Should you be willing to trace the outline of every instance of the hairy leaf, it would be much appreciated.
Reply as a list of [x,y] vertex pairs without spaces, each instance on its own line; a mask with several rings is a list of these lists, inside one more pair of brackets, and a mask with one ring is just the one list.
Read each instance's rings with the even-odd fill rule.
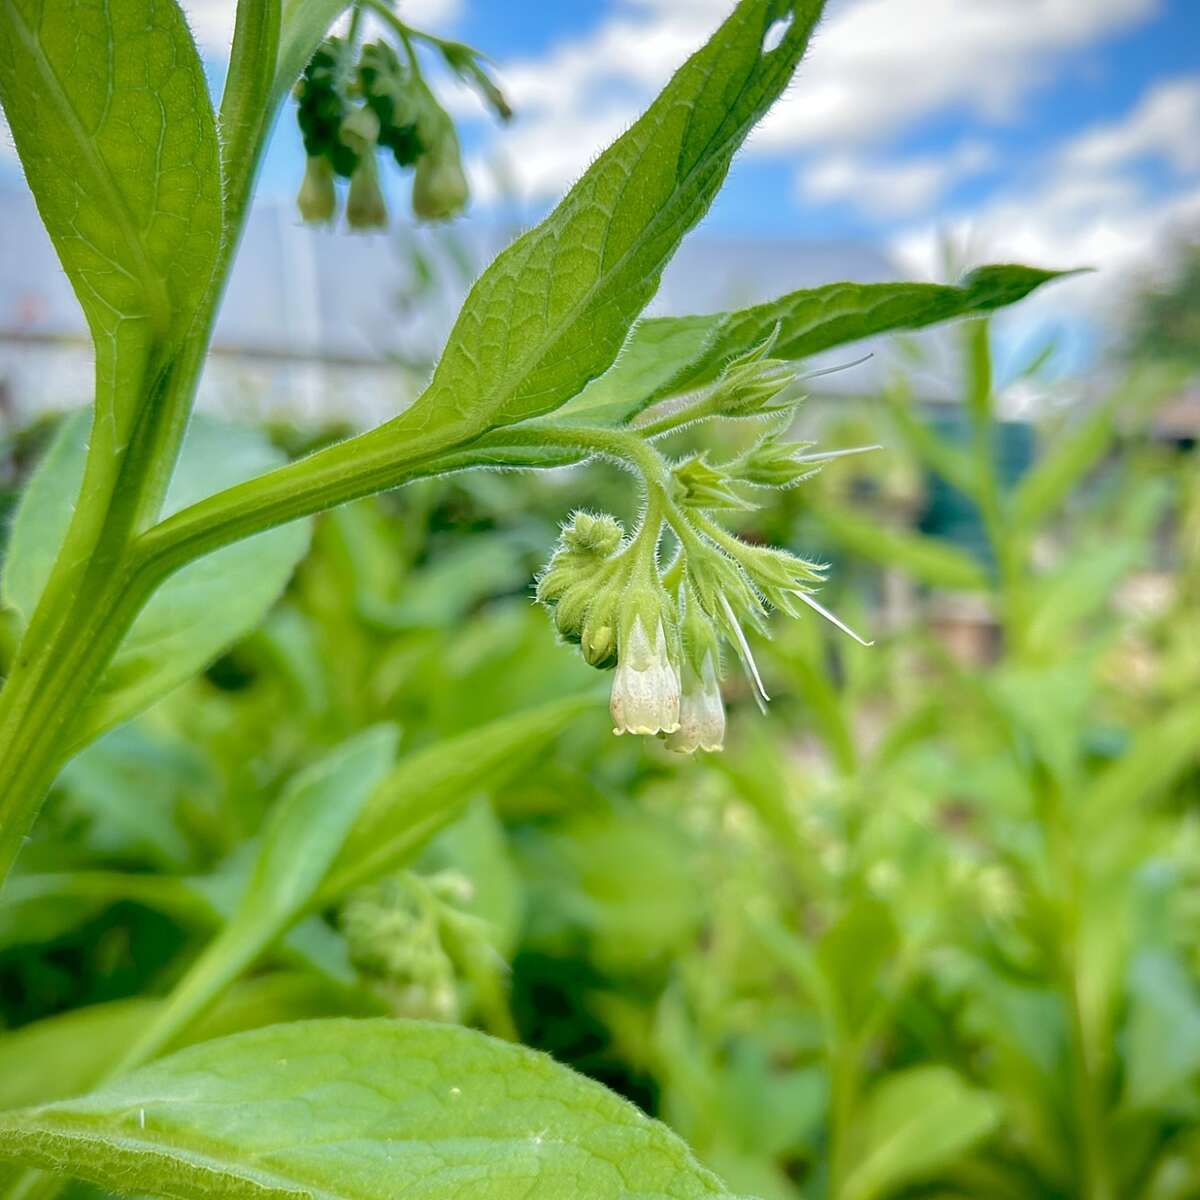
[[3,0],[0,11],[0,96],[38,209],[86,316],[97,347],[97,409],[112,426],[104,432],[118,442],[129,435],[134,409],[117,398],[142,396],[163,366],[162,345],[182,338],[195,316],[216,262],[221,237],[222,197],[216,128],[202,67],[180,8],[173,0]]
[[913,282],[866,284],[847,282],[800,290],[746,309],[703,316],[650,318],[638,324],[613,368],[562,409],[561,417],[611,425],[627,421],[656,400],[696,389],[714,381],[730,358],[757,346],[775,333],[771,356],[795,361],[850,342],[894,331],[915,329],[1012,304],[1063,273],[1010,265],[996,265],[976,269],[958,286]]
[[[498,256],[469,294],[428,390],[395,424],[397,430],[426,432],[455,439],[555,410],[608,368],[625,340],[630,326],[655,291],[663,268],[686,233],[707,210],[744,138],[789,82],[824,0],[743,0],[711,39],[681,68],[643,116],[596,161],[548,218]],[[780,18],[789,21],[784,37],[766,53],[763,38]]]
[[[308,526],[295,524],[257,536],[190,564],[162,586],[137,618],[86,707],[75,735],[79,745],[139,711],[199,671],[231,643],[254,627],[279,595],[308,544]],[[2,598],[28,620],[34,609],[68,525],[83,474],[88,434],[88,413],[80,412],[67,419],[29,484],[17,512],[0,589]],[[260,474],[283,461],[281,455],[260,432],[197,415],[191,422],[166,500],[166,512],[176,511],[222,488]]]
[[729,1194],[673,1134],[606,1089],[559,1066],[546,1056],[460,1028],[407,1021],[329,1019],[288,1024],[203,1043],[129,1075],[84,1098],[0,1115],[0,1155],[29,1164],[63,1171],[124,1192],[141,1191],[182,1200],[257,1197],[381,1200],[402,1195],[408,1200],[525,1200],[532,1195],[580,1200],[700,1200]]

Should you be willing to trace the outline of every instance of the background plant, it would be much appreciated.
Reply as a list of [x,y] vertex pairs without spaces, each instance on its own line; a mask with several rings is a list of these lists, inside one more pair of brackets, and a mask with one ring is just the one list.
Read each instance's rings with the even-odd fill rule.
[[[88,7],[80,39],[57,12],[14,2],[4,10],[0,88],[30,182],[97,339],[96,411],[64,420],[21,501],[5,558],[3,596],[15,614],[0,705],[0,838],[10,863],[54,779],[55,797],[3,895],[15,1019],[28,1024],[0,1042],[7,1063],[0,1140],[12,1196],[53,1195],[61,1182],[30,1167],[170,1196],[309,1191],[524,1194],[530,1189],[729,1194],[672,1134],[558,1065],[444,1023],[455,1018],[543,1047],[657,1110],[741,1191],[872,1196],[910,1186],[1119,1196],[1125,1186],[1169,1188],[1191,1160],[1176,1094],[1121,1100],[1128,1064],[1110,1042],[1138,994],[1121,938],[1094,964],[1087,954],[1125,919],[1171,930],[1155,908],[1125,913],[1126,884],[1168,842],[1123,836],[1117,816],[1134,775],[1114,776],[1105,818],[1080,812],[1097,767],[1086,747],[1093,681],[1057,661],[1068,634],[1091,646],[1094,588],[1041,597],[1031,558],[1038,531],[1109,442],[1108,407],[1009,497],[993,467],[987,331],[968,326],[970,453],[938,442],[891,396],[900,432],[983,514],[991,568],[846,506],[836,491],[857,466],[766,500],[810,471],[821,454],[790,440],[797,360],[848,340],[987,311],[1017,300],[1052,276],[1023,267],[985,267],[957,285],[834,285],[729,314],[637,321],[666,259],[712,198],[741,139],[788,81],[821,6],[746,1],[549,217],[502,254],[474,287],[426,393],[387,425],[289,462],[263,433],[188,417],[193,390],[271,112],[307,65],[301,113],[341,46],[323,41],[337,10],[242,5],[218,135],[186,29],[174,5]],[[868,752],[855,728],[872,682],[909,679],[913,647],[889,647],[866,665],[850,642],[833,650],[847,674],[831,682],[814,622],[796,624],[771,653],[765,679],[808,701],[830,763],[809,776],[758,730],[727,761],[693,768],[686,809],[671,799],[674,766],[608,736],[588,668],[549,639],[523,591],[559,520],[582,506],[613,516],[574,518],[539,585],[559,627],[595,666],[614,666],[617,727],[714,745],[721,638],[750,660],[744,628],[803,602],[819,576],[802,552],[847,549],[992,598],[1013,658],[995,680],[971,678],[922,645],[940,684],[935,702],[889,706],[882,749]],[[986,1008],[987,972],[1031,975],[1038,1037],[1062,1021],[1062,1042],[1033,1064],[1070,1067],[1068,1096],[1018,1120],[1028,1063],[998,1068],[1007,1018]],[[351,121],[351,188],[369,192],[375,149],[401,137],[371,101],[380,51],[366,46],[338,103],[338,141],[307,147],[331,167]],[[1142,757],[1168,795],[1189,769],[1184,678]],[[998,807],[967,870],[937,824],[966,786]],[[475,466],[551,468],[598,457],[610,465],[515,487]],[[1191,1011],[1189,971],[1169,935],[1149,968],[1176,980],[1178,1011]],[[1139,547],[1163,503],[1145,488],[1118,526]],[[335,508],[309,537],[300,518],[407,482],[398,499]],[[150,121],[171,154],[153,162],[131,126]],[[477,57],[431,39],[486,91]],[[1080,867],[1073,847],[1096,846],[1097,862]],[[1128,1161],[1110,1146],[1129,1127]],[[415,32],[389,21],[404,50]]]

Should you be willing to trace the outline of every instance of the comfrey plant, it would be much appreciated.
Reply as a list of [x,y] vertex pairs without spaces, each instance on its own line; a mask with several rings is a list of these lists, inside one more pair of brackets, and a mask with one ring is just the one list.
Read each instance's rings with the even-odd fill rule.
[[[858,641],[862,640],[810,595],[825,568],[782,550],[748,544],[723,528],[713,513],[755,508],[746,492],[758,488],[792,488],[829,459],[879,448],[872,445],[812,454],[811,443],[786,441],[795,396],[795,369],[789,362],[768,356],[780,328],[778,324],[764,343],[728,363],[713,386],[657,420],[635,426],[622,438],[601,439],[596,448],[632,466],[641,476],[646,499],[636,534],[626,537],[620,523],[608,515],[577,511],[563,530],[559,546],[538,583],[537,596],[553,611],[560,634],[579,644],[584,657],[593,667],[616,667],[610,704],[616,734],[664,735],[669,748],[686,753],[722,749],[726,718],[720,690],[722,640],[727,641],[743,664],[760,707],[768,701],[744,628],[766,633],[767,604],[795,617],[798,601],[814,609]],[[720,417],[763,421],[763,432],[747,452],[714,464],[702,453],[671,464],[653,445],[654,440],[689,424]],[[674,558],[664,570],[659,563],[660,541],[668,529],[677,541]]]
[[[411,31],[381,0],[363,0],[390,33],[356,54],[357,10],[345,45],[326,41],[345,0],[240,0],[225,91],[214,113],[196,50],[176,0],[1,0],[0,95],[38,209],[84,312],[96,347],[92,407],[65,421],[20,504],[5,555],[2,596],[21,629],[0,697],[0,880],[6,877],[53,781],[73,754],[192,676],[264,617],[306,547],[305,517],[426,476],[487,466],[539,469],[602,455],[641,476],[645,507],[631,537],[607,516],[576,515],[538,588],[560,628],[596,666],[615,666],[613,709],[618,730],[666,735],[682,750],[721,744],[720,642],[728,642],[755,675],[743,628],[761,626],[767,608],[814,607],[815,564],[734,538],[717,519],[755,487],[788,485],[815,460],[781,439],[795,361],[873,334],[994,309],[1024,297],[1052,274],[1016,266],[981,268],[957,286],[849,283],[802,291],[739,312],[639,320],[674,249],[708,208],[744,138],[790,82],[823,0],[744,0],[631,127],[599,157],[548,217],[502,252],[471,289],[427,389],[384,425],[289,463],[259,434],[191,416],[196,388],[274,114],[297,83],[311,174],[300,204],[310,218],[329,216],[331,176],[350,176],[349,223],[378,224],[377,154],[414,164],[414,208],[423,216],[453,213],[464,199],[456,142],[420,82]],[[492,725],[463,744],[396,762],[396,731],[372,728],[315,762],[282,792],[251,855],[187,905],[219,930],[114,1062],[56,1095],[96,1085],[86,1095],[0,1115],[0,1158],[122,1190],[178,1197],[267,1195],[446,1196],[728,1194],[671,1135],[610,1094],[535,1055],[465,1030],[386,1019],[295,1022],[208,1041],[154,1060],[197,1034],[197,1021],[273,946],[339,904],[351,890],[393,874],[440,825],[449,782],[474,785],[580,710],[575,701]],[[739,459],[667,462],[654,440],[684,422],[754,417],[777,422]],[[3,1183],[9,1196],[53,1196],[57,1180],[31,1169]],[[473,51],[433,44],[502,108]],[[675,556],[659,561],[667,529]]]

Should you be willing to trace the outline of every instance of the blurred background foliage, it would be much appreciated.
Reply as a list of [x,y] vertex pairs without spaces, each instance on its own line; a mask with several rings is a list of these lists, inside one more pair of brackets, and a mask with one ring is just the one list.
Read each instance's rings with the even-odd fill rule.
[[[609,730],[603,685],[531,602],[531,580],[575,504],[628,514],[629,483],[603,464],[538,475],[479,473],[433,480],[328,514],[316,523],[310,552],[264,626],[140,719],[103,737],[66,769],[0,906],[0,1104],[25,1104],[86,1088],[127,1044],[222,919],[222,905],[266,815],[298,770],[365,727],[394,721],[421,788],[461,816],[414,851],[410,867],[302,924],[190,1034],[195,1038],[312,1014],[385,1012],[467,1023],[538,1047],[618,1090],[672,1125],[735,1190],[770,1200],[935,1197],[1183,1200],[1200,1194],[1200,484],[1183,373],[1165,368],[1152,296],[1131,328],[1129,361],[1085,401],[1052,406],[1034,423],[1001,418],[1010,384],[1039,377],[1045,354],[1010,369],[997,387],[987,324],[961,325],[957,404],[922,405],[920,344],[880,395],[805,404],[798,430],[825,446],[883,442],[884,451],[844,460],[743,519],[741,533],[833,564],[824,600],[877,641],[864,649],[814,618],[776,624],[774,640],[756,648],[774,702],[765,720],[734,681],[727,753],[689,760]],[[497,750],[481,726],[577,692],[596,695],[594,706],[548,741]],[[1,467],[7,505],[30,470],[53,422],[9,433]],[[728,444],[751,428],[731,424],[676,435],[675,450]],[[293,455],[340,432],[274,427],[270,435]],[[13,649],[0,613],[0,668]],[[1195,256],[1180,286],[1195,292]]]

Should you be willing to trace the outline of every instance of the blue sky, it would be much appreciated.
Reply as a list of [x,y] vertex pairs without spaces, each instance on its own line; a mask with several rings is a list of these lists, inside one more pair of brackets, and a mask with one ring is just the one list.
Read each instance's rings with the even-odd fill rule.
[[[1130,277],[1160,270],[1175,237],[1200,230],[1200,3],[1196,0],[833,0],[789,95],[752,139],[704,226],[726,236],[860,239],[884,246],[904,270],[931,276],[945,273],[944,248],[948,237],[957,263],[1013,258],[1056,266],[1094,265],[1102,271],[1061,288],[1047,304],[1096,317],[1127,287]],[[547,209],[601,148],[632,120],[674,69],[731,8],[730,0],[504,0],[401,0],[408,20],[468,41],[489,53],[519,115],[501,129],[466,92],[449,96],[462,125],[475,193],[474,219],[532,220]],[[286,127],[265,179],[268,191],[290,191],[297,173],[293,133]]]
[[[1028,320],[1067,319],[1092,328],[1135,278],[1163,269],[1175,237],[1200,234],[1200,0],[833,0],[793,87],[752,138],[703,228],[726,237],[855,240],[882,247],[902,272],[936,278],[948,273],[943,248],[953,246],[953,268],[1006,258],[1060,267],[1091,265],[1101,270],[1059,287],[1026,309]],[[471,221],[527,223],[544,213],[596,154],[632,121],[670,74],[732,8],[732,0],[399,0],[400,12],[414,25],[469,41],[490,55],[518,116],[501,128],[467,90],[443,79],[444,97],[460,121],[474,194]],[[290,103],[280,122],[261,182],[264,203],[288,205],[303,172],[302,158]],[[232,24],[233,0],[182,0],[215,83],[222,73]],[[392,174],[393,208],[404,211],[406,180]]]

